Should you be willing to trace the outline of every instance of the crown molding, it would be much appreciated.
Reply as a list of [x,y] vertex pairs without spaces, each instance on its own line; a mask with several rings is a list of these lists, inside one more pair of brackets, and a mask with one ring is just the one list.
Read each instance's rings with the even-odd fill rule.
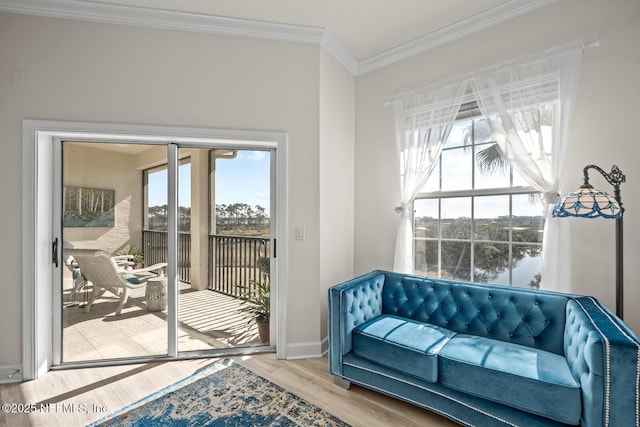
[[357,68],[356,75],[362,75],[374,70],[391,64],[473,34],[490,27],[558,1],[559,0],[512,0],[479,13],[468,18],[386,51],[360,61]]
[[358,67],[358,62],[348,49],[346,49],[340,41],[330,33],[327,31],[324,32],[320,45],[340,63],[352,74],[355,75]]
[[0,0],[0,11],[5,12],[107,23],[196,32],[265,39],[270,40],[320,45],[325,30],[320,28],[215,16],[167,10],[153,9],[88,1],[64,0]]
[[323,28],[249,20],[156,9],[151,9],[89,1],[65,0],[0,0],[0,12],[4,12],[136,26],[262,39],[275,41],[299,43],[321,46],[351,73],[357,76],[394,63],[477,32],[555,2],[559,0],[512,0],[414,40],[363,60],[359,61],[331,34]]
[[276,41],[300,43],[321,46],[334,57],[351,73],[355,74],[358,62],[345,47],[334,37],[322,28],[215,16],[166,10],[154,9],[86,1],[82,2],[74,0],[0,0],[0,12],[16,13],[115,24],[120,24],[160,29],[178,30],[262,39]]

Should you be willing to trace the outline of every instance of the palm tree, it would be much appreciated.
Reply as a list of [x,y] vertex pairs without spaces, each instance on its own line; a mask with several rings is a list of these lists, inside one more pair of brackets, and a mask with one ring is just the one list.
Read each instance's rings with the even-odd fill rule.
[[498,171],[507,172],[509,167],[509,161],[502,153],[497,143],[493,143],[486,148],[481,150],[476,153],[476,158],[481,174],[492,174]]
[[[480,172],[484,175],[488,175],[498,172],[507,172],[509,167],[509,162],[500,149],[496,141],[476,153],[476,158]],[[471,125],[475,131],[476,134],[474,135],[470,126],[465,130],[464,143],[465,146],[469,146],[473,143],[474,139],[486,140],[492,136],[491,130],[488,124],[484,126],[475,125],[478,123],[474,120]],[[483,135],[477,135],[480,131]]]

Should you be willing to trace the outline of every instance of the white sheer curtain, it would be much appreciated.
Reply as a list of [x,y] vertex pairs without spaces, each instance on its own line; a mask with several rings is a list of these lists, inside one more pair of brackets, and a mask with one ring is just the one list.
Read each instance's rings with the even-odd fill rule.
[[413,250],[412,206],[414,199],[429,177],[437,163],[451,125],[455,120],[468,84],[465,80],[452,83],[439,85],[392,101],[395,110],[396,140],[401,166],[401,204],[395,209],[399,216],[394,262],[394,272],[413,273]]
[[561,246],[569,241],[563,236],[557,222],[551,220],[551,205],[557,200],[560,168],[564,162],[580,68],[582,52],[585,45],[582,40],[561,47],[476,72],[470,76],[469,81],[483,116],[489,117],[489,122],[501,152],[509,159],[514,167],[529,184],[544,194],[545,201],[548,205],[544,231],[542,280],[552,278],[555,290],[563,290],[563,283],[568,284],[568,269],[561,268],[557,263],[560,253],[564,256],[571,251]]

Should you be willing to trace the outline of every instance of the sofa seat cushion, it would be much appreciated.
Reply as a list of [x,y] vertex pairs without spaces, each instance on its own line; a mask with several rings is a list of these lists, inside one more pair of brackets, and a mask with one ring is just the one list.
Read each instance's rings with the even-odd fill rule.
[[437,353],[442,347],[455,333],[447,329],[412,320],[390,315],[384,315],[375,318],[355,328],[353,332],[353,352],[362,357],[388,367],[430,382],[438,382],[438,366]]
[[440,382],[448,387],[558,421],[567,424],[579,424],[582,406],[580,385],[573,377],[564,356],[525,346],[460,333],[448,341],[440,351],[438,365]]

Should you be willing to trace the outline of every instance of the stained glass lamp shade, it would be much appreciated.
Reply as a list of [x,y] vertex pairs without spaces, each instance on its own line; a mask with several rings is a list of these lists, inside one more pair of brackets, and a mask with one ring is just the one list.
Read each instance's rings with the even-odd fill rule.
[[[618,317],[623,318],[623,217],[624,209],[622,205],[620,193],[620,184],[626,181],[626,177],[616,165],[612,167],[611,172],[607,173],[599,167],[594,165],[589,165],[584,168],[584,183],[578,190],[561,197],[554,207],[553,212],[553,217],[603,218],[616,220],[616,313]],[[589,183],[588,169],[596,169],[614,188],[614,196],[602,191],[594,189]]]
[[578,191],[569,193],[561,198],[554,208],[553,213],[553,217],[565,217],[572,216],[586,218],[595,218],[600,217],[612,219],[620,218],[622,215],[622,210],[620,205],[616,199],[608,193],[594,189],[591,185],[583,185]]

